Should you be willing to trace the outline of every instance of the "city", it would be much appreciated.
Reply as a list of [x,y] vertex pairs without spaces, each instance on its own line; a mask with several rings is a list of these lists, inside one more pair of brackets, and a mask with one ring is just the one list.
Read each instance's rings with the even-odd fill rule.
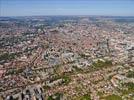
[[[33,16],[29,17],[0,17],[0,100],[133,100],[134,98],[134,17],[125,17],[91,16]],[[112,99],[106,99],[108,98],[114,98]]]
[[0,0],[0,100],[134,100],[134,0]]

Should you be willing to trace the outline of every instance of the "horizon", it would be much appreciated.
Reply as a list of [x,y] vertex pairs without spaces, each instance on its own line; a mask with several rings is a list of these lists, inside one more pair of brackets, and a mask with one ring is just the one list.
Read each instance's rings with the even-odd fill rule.
[[114,0],[110,1],[106,0],[89,0],[91,1],[85,0],[67,0],[69,1],[61,0],[44,0],[46,1],[40,0],[5,0],[1,0],[1,6],[0,17],[7,17],[31,16],[134,16],[134,10],[133,12],[134,6],[134,1],[132,0]]
[[123,16],[115,15],[27,15],[21,16],[17,15],[19,16],[0,16],[0,18],[3,17],[64,17],[65,16],[70,17],[74,16],[72,17],[134,17],[134,15],[131,16],[127,15],[129,16],[125,15],[127,16],[123,15],[125,16],[121,15]]

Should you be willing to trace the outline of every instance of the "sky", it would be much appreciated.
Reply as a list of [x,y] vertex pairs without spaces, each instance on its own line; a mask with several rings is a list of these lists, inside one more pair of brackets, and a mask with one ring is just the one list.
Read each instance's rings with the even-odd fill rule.
[[115,16],[134,16],[134,0],[0,0],[0,16],[30,16],[47,15],[98,15]]

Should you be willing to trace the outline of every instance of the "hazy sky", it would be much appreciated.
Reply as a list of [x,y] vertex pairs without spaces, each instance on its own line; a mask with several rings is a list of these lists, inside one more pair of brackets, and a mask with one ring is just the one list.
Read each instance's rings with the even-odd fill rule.
[[0,16],[24,16],[41,15],[105,15],[122,16],[134,16],[134,0],[0,0]]

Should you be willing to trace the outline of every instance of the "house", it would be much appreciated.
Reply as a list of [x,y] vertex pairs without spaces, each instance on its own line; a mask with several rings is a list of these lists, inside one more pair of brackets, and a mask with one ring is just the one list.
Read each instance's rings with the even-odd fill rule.
[[75,54],[70,52],[68,53],[63,53],[61,56],[63,63],[69,63],[75,61],[74,55]]

